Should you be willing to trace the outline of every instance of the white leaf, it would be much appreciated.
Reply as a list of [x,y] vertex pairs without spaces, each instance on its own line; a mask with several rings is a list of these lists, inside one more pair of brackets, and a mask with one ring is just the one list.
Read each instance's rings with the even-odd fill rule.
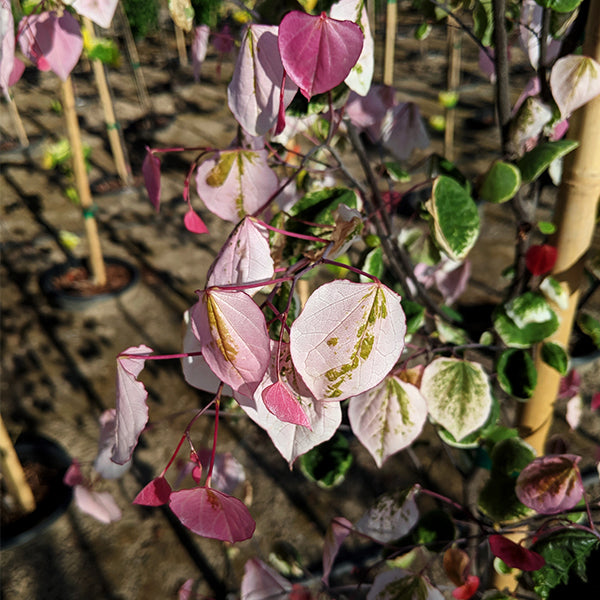
[[574,55],[568,55],[556,61],[550,75],[550,85],[553,96],[560,110],[562,118],[566,119],[576,110],[600,94],[600,64],[590,57]]

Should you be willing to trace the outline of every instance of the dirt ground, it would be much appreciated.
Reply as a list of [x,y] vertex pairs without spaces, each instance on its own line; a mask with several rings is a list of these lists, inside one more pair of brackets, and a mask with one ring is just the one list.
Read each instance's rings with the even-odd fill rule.
[[[72,254],[86,256],[82,213],[64,197],[69,178],[41,167],[44,145],[65,135],[64,117],[51,106],[61,97],[58,77],[29,69],[15,90],[15,99],[32,145],[27,152],[3,153],[0,185],[2,253],[1,282],[2,379],[0,385],[3,418],[12,435],[34,431],[57,441],[86,467],[96,454],[99,414],[114,405],[116,355],[127,347],[146,344],[162,354],[181,352],[181,315],[195,300],[193,291],[203,287],[206,271],[230,228],[193,201],[210,229],[210,236],[191,235],[183,226],[182,186],[193,153],[163,155],[162,207],[156,215],[143,188],[134,186],[112,193],[100,193],[103,183],[115,175],[93,79],[82,62],[73,76],[84,143],[91,147],[91,177],[104,254],[127,260],[140,269],[140,283],[126,295],[75,313],[52,306],[39,288],[39,274],[67,258],[58,241],[60,231],[69,231],[83,238]],[[112,492],[124,514],[120,521],[104,526],[72,506],[47,532],[25,545],[1,552],[2,597],[8,600],[46,600],[174,598],[180,585],[188,578],[199,580],[197,591],[207,597],[224,598],[238,590],[245,560],[256,555],[266,561],[284,542],[297,550],[302,566],[318,574],[324,532],[334,515],[357,520],[372,500],[389,487],[410,485],[417,476],[414,464],[404,452],[392,458],[379,470],[355,440],[350,443],[356,460],[347,479],[336,490],[323,490],[306,480],[298,469],[289,469],[264,432],[236,413],[224,419],[219,438],[219,451],[231,451],[244,466],[250,485],[244,491],[258,525],[254,539],[231,547],[215,541],[201,539],[179,526],[168,511],[134,506],[130,503],[144,483],[163,468],[193,410],[207,400],[183,381],[178,361],[148,362],[142,378],[148,390],[152,428],[144,435],[131,471],[119,481],[104,482],[101,488]],[[110,82],[133,173],[138,184],[145,146],[227,146],[237,129],[226,105],[226,84],[233,68],[226,61],[218,78],[216,57],[210,55],[198,84],[191,79],[191,67],[179,63],[171,32],[139,44],[144,73],[156,120],[143,111],[128,63],[110,71]],[[469,175],[480,171],[498,146],[497,132],[482,121],[494,90],[477,70],[477,50],[465,39],[460,103],[457,109],[457,161]],[[412,37],[413,24],[400,21],[398,41],[397,85],[403,98],[418,102],[426,118],[440,112],[436,94],[446,78],[445,40],[440,32],[419,46]],[[466,305],[489,301],[502,271],[511,261],[514,247],[511,218],[499,207],[487,207],[483,216],[485,225],[475,253],[483,258],[474,265],[472,280],[464,298]],[[431,483],[445,493],[460,493],[460,482],[447,477],[449,456],[437,452],[427,435],[414,449]],[[584,452],[588,463],[599,437],[591,415],[584,428],[589,435],[569,431],[562,418],[565,403],[558,405],[555,428],[567,438],[572,452]],[[212,419],[206,418],[194,427],[194,439],[199,446],[212,443]],[[600,389],[598,363],[582,369],[586,395]],[[15,129],[4,104],[0,116],[1,142],[15,138]],[[441,153],[441,138],[433,134],[433,148]],[[551,209],[549,201],[540,210],[549,216]],[[524,70],[515,57],[515,73]]]

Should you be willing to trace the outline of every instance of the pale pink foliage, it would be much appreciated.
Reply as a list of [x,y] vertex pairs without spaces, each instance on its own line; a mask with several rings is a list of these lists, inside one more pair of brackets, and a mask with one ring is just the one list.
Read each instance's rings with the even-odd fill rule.
[[210,33],[210,29],[207,25],[203,24],[195,28],[194,33],[194,38],[191,47],[191,53],[193,68],[193,77],[197,83],[200,79],[201,67],[206,57]]
[[[211,487],[224,493],[229,494],[233,493],[238,486],[246,480],[246,475],[242,464],[229,452],[222,453],[216,452],[211,479]],[[208,471],[212,450],[204,448],[197,451],[198,458],[204,470]]]
[[336,517],[331,522],[327,530],[325,537],[322,562],[323,562],[323,575],[321,580],[325,585],[329,585],[329,577],[336,557],[341,546],[350,533],[352,533],[353,527],[352,523],[343,517]]
[[120,520],[122,514],[112,495],[107,492],[96,492],[82,485],[76,485],[73,490],[75,503],[80,510],[101,522],[106,524]]
[[246,562],[244,569],[244,574],[241,585],[241,600],[265,600],[268,598],[273,598],[284,597],[292,591],[292,584],[272,568],[257,558],[253,558]]
[[[143,430],[148,420],[148,408],[146,404],[147,392],[142,382],[136,380],[145,365],[145,355],[153,353],[152,349],[144,345],[136,347],[131,347],[124,351],[117,359],[116,421],[115,430],[115,442],[111,459],[118,464],[125,464],[130,460],[140,434]],[[122,355],[140,355],[140,357],[124,356]]]
[[66,4],[71,4],[75,11],[81,15],[87,17],[102,28],[106,28],[110,27],[118,2],[118,0],[73,0],[70,2],[67,0]]
[[323,285],[313,292],[300,315],[292,325],[290,333],[290,349],[293,362],[298,372],[317,400],[342,400],[361,393],[379,384],[394,366],[403,349],[406,329],[405,318],[398,295],[380,283],[356,283],[346,280],[338,280]]
[[314,95],[329,91],[344,81],[359,58],[363,47],[363,34],[359,26],[349,21],[341,21],[330,18],[323,12],[318,17],[297,11],[291,11],[282,20],[279,27],[278,44],[282,62],[287,74],[298,86],[303,95],[309,99]]
[[101,427],[98,445],[98,452],[94,462],[94,470],[105,479],[115,479],[120,477],[129,470],[132,461],[128,461],[123,464],[118,464],[111,459],[115,442],[116,426],[116,408],[105,410],[100,417],[99,422]]
[[23,63],[14,56],[15,47],[14,22],[12,13],[11,2],[8,0],[0,0],[0,89],[4,94],[7,100],[9,100],[9,88],[19,79],[24,67]]
[[590,57],[575,55],[568,55],[557,60],[553,66],[550,76],[550,85],[553,96],[560,110],[562,118],[566,119],[576,110],[600,94],[600,64]]

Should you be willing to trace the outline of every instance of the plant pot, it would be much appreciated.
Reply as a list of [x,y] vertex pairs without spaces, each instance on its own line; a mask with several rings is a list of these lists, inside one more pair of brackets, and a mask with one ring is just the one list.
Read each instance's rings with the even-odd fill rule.
[[39,535],[60,517],[67,509],[72,499],[72,488],[63,483],[63,477],[72,461],[63,448],[53,441],[44,437],[28,434],[20,435],[15,445],[15,450],[22,465],[36,501],[36,507],[33,512],[23,515],[15,509],[10,497],[2,490],[2,526],[0,530],[0,547],[6,549],[20,545]]
[[139,271],[136,267],[125,261],[114,257],[105,257],[104,261],[106,269],[107,281],[105,285],[100,287],[94,284],[90,279],[90,273],[85,260],[75,260],[54,266],[43,273],[40,278],[40,286],[43,292],[52,304],[62,309],[75,311],[84,310],[98,303],[117,298],[121,296],[133,288],[139,282]]

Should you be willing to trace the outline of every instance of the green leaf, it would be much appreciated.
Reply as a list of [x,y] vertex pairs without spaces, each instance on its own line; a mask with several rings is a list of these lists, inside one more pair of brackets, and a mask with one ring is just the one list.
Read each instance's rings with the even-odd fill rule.
[[542,345],[541,352],[542,360],[557,371],[563,376],[567,375],[569,364],[569,358],[565,349],[559,344],[551,342],[547,342]]
[[518,437],[510,437],[496,443],[491,452],[491,457],[492,465],[491,469],[492,475],[503,475],[516,479],[520,472],[536,458],[535,450],[528,444]]
[[479,428],[487,421],[492,403],[492,398],[488,378],[480,364],[468,361],[451,358],[437,358],[424,369],[421,385],[421,392],[427,401],[431,417],[451,433],[454,438],[458,441]]
[[401,302],[406,318],[407,335],[413,334],[425,323],[425,308],[416,302],[403,298]]
[[[365,258],[362,270],[380,279],[383,277],[385,267],[383,259],[383,252],[381,246],[379,246],[370,251]],[[361,281],[371,281],[371,279],[361,275]]]
[[501,161],[496,161],[486,173],[478,195],[484,200],[493,203],[502,203],[508,201],[516,194],[520,187],[521,183],[521,174],[519,170],[515,165]]
[[529,353],[518,349],[510,349],[502,352],[498,360],[496,366],[499,384],[506,393],[521,399],[527,399],[531,397],[537,383],[537,373],[534,362]]
[[301,472],[310,480],[316,482],[318,486],[326,489],[335,487],[342,482],[351,466],[353,461],[348,442],[343,435],[336,433],[331,439],[317,446],[299,458]]
[[[542,296],[537,295],[539,299],[533,299],[533,306],[527,309],[527,302],[512,303],[510,317],[505,306],[499,306],[494,313],[493,318],[494,327],[504,343],[511,348],[527,348],[536,343],[541,342],[557,330],[559,323],[557,315],[546,303],[546,308],[539,304],[540,299],[545,302]],[[511,316],[517,316],[518,324]],[[531,292],[525,293],[536,295]],[[541,320],[544,316],[545,320]]]
[[544,221],[539,221],[538,224],[538,228],[540,232],[546,235],[550,235],[554,233],[556,231],[556,227],[552,222]]
[[545,566],[532,573],[535,592],[543,598],[549,598],[551,590],[560,584],[568,584],[574,575],[585,581],[598,561],[588,561],[594,551],[597,559],[600,540],[593,534],[585,531],[568,529],[555,532],[544,538],[533,545],[532,550],[542,555],[546,561]]
[[411,176],[398,162],[389,161],[384,163],[385,169],[391,180],[400,183],[405,183],[411,181]]
[[430,34],[432,30],[432,26],[428,23],[421,23],[417,28],[414,35],[415,39],[421,41],[427,38]]
[[473,12],[474,28],[474,32],[484,46],[488,47],[493,45],[493,41],[492,37],[493,33],[493,23],[492,0],[479,0],[476,4]]
[[586,335],[589,336],[596,347],[600,348],[600,322],[588,313],[580,313],[577,318],[577,323],[582,332]]
[[535,0],[536,3],[541,6],[552,10],[559,13],[563,13],[570,12],[574,10],[581,4],[583,0]]
[[477,240],[480,224],[479,216],[476,204],[465,189],[452,178],[443,175],[436,178],[432,191],[432,196],[425,206],[432,217],[432,233],[437,244],[453,260],[459,261],[464,259]]
[[576,148],[580,144],[576,141],[568,140],[560,140],[552,142],[547,142],[540,144],[530,151],[525,154],[517,163],[518,168],[520,169],[523,181],[527,183],[535,181],[550,165],[556,159],[564,156]]
[[437,315],[434,318],[437,333],[438,333],[440,341],[445,344],[463,345],[469,342],[469,338],[467,332],[461,328],[450,324]]
[[567,309],[569,301],[569,295],[567,286],[563,286],[555,279],[548,275],[540,284],[539,288],[546,299],[555,303],[560,309],[565,310]]

